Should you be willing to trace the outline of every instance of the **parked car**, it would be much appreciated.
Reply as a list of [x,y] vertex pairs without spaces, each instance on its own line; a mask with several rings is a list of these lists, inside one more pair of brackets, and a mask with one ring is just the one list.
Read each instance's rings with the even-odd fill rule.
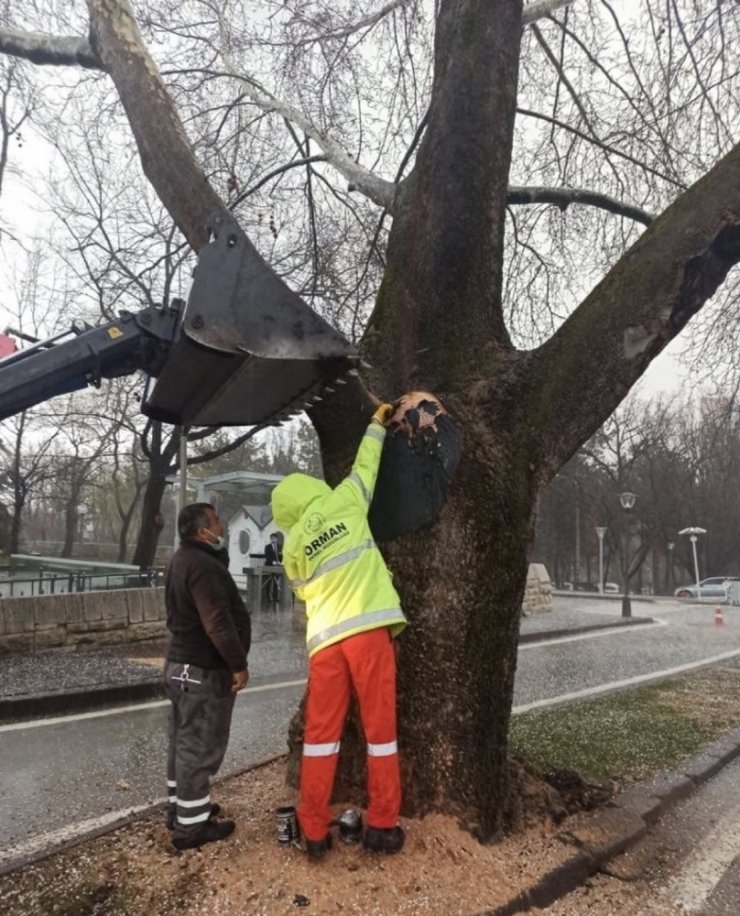
[[674,593],[676,597],[683,598],[690,598],[705,597],[727,599],[727,593],[726,583],[734,579],[736,577],[723,576],[721,577],[711,577],[700,581],[699,586],[695,584],[682,586],[676,589]]
[[620,588],[618,584],[613,582],[604,582],[604,593],[617,594],[620,592]]

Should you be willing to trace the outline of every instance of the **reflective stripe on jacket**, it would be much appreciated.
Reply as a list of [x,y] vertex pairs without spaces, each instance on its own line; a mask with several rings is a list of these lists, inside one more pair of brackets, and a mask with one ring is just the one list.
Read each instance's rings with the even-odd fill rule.
[[274,490],[272,496],[273,515],[278,526],[288,532],[283,549],[283,565],[296,595],[306,603],[308,655],[359,632],[387,626],[395,637],[406,623],[390,574],[370,532],[367,516],[377,476],[385,434],[384,426],[371,422],[363,437],[351,472],[333,491],[325,482],[303,474],[290,474]]

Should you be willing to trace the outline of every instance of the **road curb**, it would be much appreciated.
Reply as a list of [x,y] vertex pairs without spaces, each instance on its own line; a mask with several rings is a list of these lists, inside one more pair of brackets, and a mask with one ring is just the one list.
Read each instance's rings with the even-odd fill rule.
[[[15,697],[0,697],[0,724],[29,720],[84,711],[116,704],[143,702],[152,699],[163,699],[165,695],[161,675],[155,677],[130,683],[88,688],[82,687],[64,692],[37,694]],[[537,642],[543,642],[600,631],[617,630],[626,626],[636,626],[655,623],[652,617],[632,617],[616,621],[520,634],[519,645]]]
[[[140,821],[160,811],[164,814],[167,803],[165,799],[133,813],[124,816],[106,825],[94,828],[79,835],[40,851],[30,854],[0,865],[0,877],[29,866],[38,864],[53,856],[89,841]],[[216,779],[212,785],[216,785],[233,778],[269,765],[285,757],[286,753],[280,753],[243,768],[222,778]],[[173,855],[178,854],[173,851]]]
[[711,744],[672,771],[660,774],[647,781],[636,784],[618,795],[608,806],[592,813],[585,813],[571,817],[557,836],[565,842],[573,843],[575,851],[567,860],[545,874],[532,886],[501,906],[485,912],[479,916],[512,916],[535,907],[544,909],[583,884],[585,880],[604,868],[612,859],[624,852],[640,839],[662,814],[703,784],[740,755],[740,729],[735,729]]
[[82,688],[65,692],[0,698],[0,723],[12,722],[49,716],[68,714],[111,704],[137,702],[157,698],[164,698],[164,688],[160,675],[155,679],[125,684],[109,685],[104,687]]
[[636,626],[656,623],[653,617],[629,617],[622,620],[596,624],[589,624],[581,626],[520,634],[519,645],[535,642],[553,640],[573,635],[580,635],[586,633],[607,630],[618,630],[626,626]]

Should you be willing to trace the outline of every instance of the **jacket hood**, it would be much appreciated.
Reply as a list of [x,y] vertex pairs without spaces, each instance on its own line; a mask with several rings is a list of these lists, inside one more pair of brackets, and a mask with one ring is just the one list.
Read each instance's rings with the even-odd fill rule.
[[331,493],[331,489],[323,480],[301,473],[294,473],[289,475],[272,491],[271,502],[273,516],[276,523],[282,530],[289,531],[299,520],[303,514],[314,501]]

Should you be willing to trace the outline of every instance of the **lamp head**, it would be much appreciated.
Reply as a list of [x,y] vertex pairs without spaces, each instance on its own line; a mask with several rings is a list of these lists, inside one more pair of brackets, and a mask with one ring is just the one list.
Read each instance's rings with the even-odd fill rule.
[[636,499],[636,494],[629,492],[622,492],[619,497],[621,506],[626,510],[632,509],[635,503]]

